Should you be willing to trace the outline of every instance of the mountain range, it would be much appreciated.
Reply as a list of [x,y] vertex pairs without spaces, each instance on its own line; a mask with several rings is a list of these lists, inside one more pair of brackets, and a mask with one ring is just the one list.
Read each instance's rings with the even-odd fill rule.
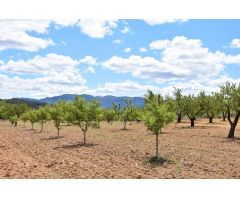
[[33,107],[37,107],[46,104],[54,104],[59,101],[72,101],[77,97],[75,96],[80,96],[84,98],[86,101],[90,101],[94,99],[98,100],[100,102],[101,106],[105,108],[109,108],[112,107],[112,103],[114,103],[121,106],[120,107],[126,106],[125,105],[125,100],[127,99],[131,99],[134,106],[142,107],[144,104],[144,99],[141,97],[131,97],[125,96],[119,97],[107,95],[108,96],[94,96],[86,94],[77,95],[75,94],[63,94],[63,95],[51,97],[48,97],[40,99],[22,98],[15,98],[9,99],[6,101],[14,103],[18,102],[22,103],[26,103]]

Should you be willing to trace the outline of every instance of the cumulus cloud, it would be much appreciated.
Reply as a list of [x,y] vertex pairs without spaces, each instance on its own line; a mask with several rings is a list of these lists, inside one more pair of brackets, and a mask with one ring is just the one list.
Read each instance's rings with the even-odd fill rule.
[[240,39],[233,39],[230,44],[230,47],[233,48],[240,48]]
[[124,27],[121,31],[122,34],[126,34],[126,33],[130,32],[130,28],[128,26],[124,26]]
[[79,62],[84,64],[91,65],[96,65],[97,64],[96,60],[97,59],[91,56],[85,56],[84,58],[79,60]]
[[142,47],[138,49],[140,50],[138,51],[143,52],[147,52],[147,49],[143,47]]
[[122,44],[124,42],[122,40],[118,39],[114,40],[111,42],[114,44]]
[[169,23],[174,23],[178,22],[179,23],[188,21],[185,19],[145,19],[144,21],[148,24],[154,26],[152,25],[157,25]]
[[94,74],[95,72],[95,68],[91,66],[89,66],[85,71],[85,73],[89,73]]
[[[82,74],[78,66],[81,62],[70,57],[61,55],[53,54],[49,54],[45,56],[35,56],[34,58],[27,60],[19,60],[17,61],[11,60],[6,63],[2,63],[0,67],[0,72],[4,72],[4,74],[0,74],[1,76],[0,86],[2,91],[5,91],[6,94],[11,95],[11,94],[16,97],[24,96],[35,97],[41,97],[57,95],[64,93],[77,93],[82,91],[86,89],[86,80],[82,76]],[[4,92],[3,93],[0,95],[4,95]]]
[[126,49],[125,47],[124,52],[127,53],[131,52],[131,48],[129,47],[127,48]]
[[117,26],[117,20],[104,20],[98,19],[100,20],[90,19],[82,19],[84,20],[79,20],[77,24],[80,28],[81,32],[89,36],[89,37],[96,38],[102,38],[106,36],[107,35],[112,35],[113,33],[113,28],[114,30]]
[[47,48],[49,45],[53,45],[54,43],[50,38],[46,39],[34,36],[34,37],[29,34],[33,32],[40,34],[45,34],[48,32],[48,28],[50,24],[50,20],[0,20],[0,50],[13,49],[25,50],[26,51],[35,52],[41,49]]
[[154,41],[149,44],[149,48],[152,50],[161,50],[167,48],[171,43],[171,41],[169,40],[158,40]]
[[143,96],[146,92],[149,89],[155,92],[157,92],[159,91],[159,87],[150,85],[143,85],[132,81],[126,80],[127,81],[119,82],[107,82],[103,84],[99,84],[97,88],[96,89],[88,90],[88,93],[94,95],[98,95],[102,96],[106,95],[123,96]]
[[[100,20],[86,19],[82,20],[72,19],[56,19],[52,20],[0,20],[0,51],[8,49],[15,49],[28,51],[35,52],[41,49],[45,49],[49,46],[55,44],[51,38],[42,38],[40,34],[47,34],[51,24],[54,24],[56,28],[73,27],[79,27],[81,32],[93,38],[102,38],[108,35],[112,35],[114,30],[117,26],[117,20]],[[32,33],[37,33],[38,35],[33,36]]]
[[160,40],[152,42],[152,49],[156,49],[161,51],[160,58],[158,59],[151,57],[143,57],[135,55],[132,55],[127,58],[115,56],[103,62],[103,67],[114,71],[120,73],[131,73],[133,76],[138,77],[145,78],[159,82],[172,80],[176,79],[187,80],[196,80],[204,78],[213,77],[219,74],[224,68],[224,64],[240,64],[240,56],[225,55],[224,53],[218,51],[216,52],[212,52],[207,48],[203,47],[201,40],[197,39],[189,39],[183,36],[177,36],[170,40]]
[[54,54],[49,54],[43,57],[38,55],[33,58],[26,61],[24,60],[19,60],[17,61],[11,60],[4,64],[0,66],[0,70],[2,71],[9,72],[16,74],[42,74],[46,75],[50,73],[56,72],[59,73],[63,71],[70,71],[75,70],[76,65],[78,65],[79,61],[73,59],[67,56],[60,55]]

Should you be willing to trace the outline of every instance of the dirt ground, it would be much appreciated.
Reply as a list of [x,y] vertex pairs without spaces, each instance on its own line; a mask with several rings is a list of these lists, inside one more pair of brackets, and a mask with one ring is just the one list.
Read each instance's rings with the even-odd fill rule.
[[[102,121],[100,129],[88,129],[87,138],[88,146],[81,146],[82,134],[79,128],[74,126],[63,126],[60,132],[61,138],[54,138],[57,134],[55,129],[51,123],[47,124],[43,133],[39,133],[40,126],[36,124],[34,131],[30,130],[30,124],[26,124],[26,128],[22,123],[17,127],[10,126],[8,122],[0,122],[0,178],[240,178],[240,139],[237,138],[233,140],[226,138],[228,132],[229,126],[228,122],[224,122],[219,119],[215,119],[213,124],[208,124],[207,119],[196,120],[196,127],[190,129],[188,119],[179,124],[172,123],[165,128],[160,136],[160,154],[169,161],[161,165],[152,164],[147,161],[155,153],[155,136],[148,132],[143,124],[128,124],[126,131],[122,130],[123,124],[120,122],[115,122],[111,125]],[[240,132],[240,127],[238,126],[236,132],[237,137]]]

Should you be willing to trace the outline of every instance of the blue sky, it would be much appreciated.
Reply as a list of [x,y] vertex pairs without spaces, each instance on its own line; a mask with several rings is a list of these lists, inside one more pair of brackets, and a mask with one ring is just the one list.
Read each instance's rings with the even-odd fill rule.
[[170,94],[175,86],[182,89],[184,93],[196,93],[203,89],[209,92],[218,90],[218,85],[227,81],[240,82],[240,20],[88,20],[0,20],[0,98],[23,97],[39,98],[67,93],[81,94],[85,93],[94,95],[141,96],[149,89],[164,94]]

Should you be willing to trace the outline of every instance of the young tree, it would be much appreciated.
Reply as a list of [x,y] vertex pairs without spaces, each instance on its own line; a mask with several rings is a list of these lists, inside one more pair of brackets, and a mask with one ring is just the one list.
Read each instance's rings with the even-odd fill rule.
[[111,108],[109,109],[104,109],[103,111],[104,115],[104,119],[109,123],[112,124],[112,120],[113,121],[115,117],[115,113],[113,109]]
[[83,135],[83,144],[86,145],[86,134],[89,127],[97,128],[96,127],[97,120],[99,119],[99,111],[100,107],[98,102],[94,100],[93,102],[87,102],[82,98],[78,96],[75,100],[74,103],[73,122],[73,124],[78,125],[82,131]]
[[126,130],[126,126],[128,121],[132,121],[134,116],[135,109],[133,105],[132,106],[132,102],[130,98],[129,100],[127,99],[125,100],[126,104],[123,109],[121,113],[121,119],[124,123],[124,127],[123,130]]
[[212,123],[213,122],[213,118],[219,113],[219,108],[217,103],[217,99],[215,95],[214,94],[210,95],[206,95],[204,91],[202,91],[199,96],[201,103],[202,110],[205,112],[209,120],[209,123]]
[[74,115],[72,115],[74,108],[73,102],[63,102],[63,107],[65,115],[65,117],[68,127],[73,120],[72,117]]
[[191,124],[191,127],[194,127],[196,118],[200,113],[202,111],[201,102],[198,97],[196,97],[193,95],[187,95],[189,96],[184,96],[183,99],[183,105],[184,111],[190,120]]
[[49,120],[49,112],[48,107],[42,107],[37,110],[36,111],[37,120],[40,124],[41,126],[41,128],[40,132],[44,131],[43,130],[43,127],[45,123]]
[[227,103],[227,99],[225,99],[224,95],[221,93],[215,93],[216,99],[217,99],[216,104],[218,105],[218,109],[221,111],[222,115],[223,122],[224,121],[226,121],[227,114],[228,110]]
[[24,112],[20,117],[20,119],[23,121],[24,125],[24,129],[25,127],[26,122],[29,120],[27,113],[28,112]]
[[[240,116],[240,84],[237,84],[239,85],[232,83],[228,82],[224,85],[221,85],[220,88],[220,92],[224,97],[226,99],[227,109],[227,118],[230,124],[230,128],[228,136],[228,138],[234,138],[235,130],[236,127]],[[233,115],[233,120],[232,118]]]
[[57,137],[61,136],[59,135],[60,131],[61,125],[65,120],[64,103],[62,102],[57,102],[54,106],[49,109],[50,119],[53,120],[54,124],[55,128],[56,126],[57,132]]
[[149,90],[146,96],[145,94],[145,101],[143,119],[144,123],[148,129],[154,133],[156,137],[156,154],[155,156],[158,160],[159,156],[159,138],[158,138],[161,133],[162,128],[169,123],[174,120],[174,114],[168,110],[168,107],[164,103],[163,98],[159,95],[155,95],[150,91]]
[[180,123],[182,119],[183,116],[182,116],[184,109],[183,103],[183,99],[182,90],[178,88],[174,88],[173,97],[174,95],[175,105],[177,116],[177,122]]
[[35,124],[38,120],[36,110],[31,110],[26,113],[27,117],[31,124],[31,128],[32,126],[31,130],[33,130],[34,122]]

